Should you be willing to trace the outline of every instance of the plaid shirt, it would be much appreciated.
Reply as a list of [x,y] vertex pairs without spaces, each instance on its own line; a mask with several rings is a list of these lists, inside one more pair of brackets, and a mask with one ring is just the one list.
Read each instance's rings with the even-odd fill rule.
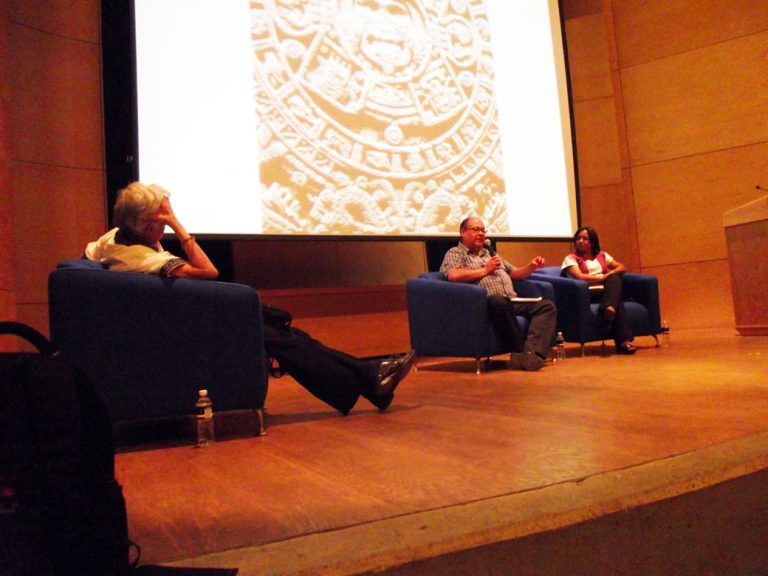
[[[478,255],[473,253],[461,242],[455,247],[449,249],[446,253],[440,268],[442,275],[447,278],[449,272],[454,269],[482,269],[492,256],[484,247]],[[474,282],[486,289],[489,295],[496,294],[505,295],[512,299],[516,296],[511,278],[508,274],[515,269],[512,265],[502,258],[502,267]]]

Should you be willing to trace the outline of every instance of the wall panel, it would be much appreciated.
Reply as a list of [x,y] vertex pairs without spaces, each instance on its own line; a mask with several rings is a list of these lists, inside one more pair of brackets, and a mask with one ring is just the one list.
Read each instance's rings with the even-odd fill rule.
[[582,17],[601,12],[603,8],[603,0],[565,0],[562,4],[563,15],[566,20]]
[[[31,326],[46,336],[50,336],[49,331],[48,311],[47,298],[45,302],[23,303],[19,303],[17,307],[17,319],[18,321]],[[23,341],[19,341],[19,347],[23,350],[27,350],[32,351],[36,350],[32,345]]]
[[[573,78],[581,191],[581,219],[599,230],[606,248],[635,270],[667,276],[669,282],[661,283],[665,298],[676,305],[672,312],[677,326],[691,327],[733,324],[730,292],[721,279],[727,272],[722,212],[759,195],[754,188],[764,173],[768,129],[768,3],[755,0],[691,0],[667,1],[605,0],[599,12],[595,2],[588,11],[582,2],[565,0],[570,61]],[[604,98],[613,100],[613,118],[608,103],[585,102],[604,89],[599,71],[611,69],[611,93]],[[690,293],[689,283],[708,286],[708,295]],[[617,179],[616,154],[622,177]],[[616,133],[617,153],[611,134]],[[598,23],[603,18],[604,30]]]
[[426,269],[426,265],[423,242],[308,240],[241,240],[233,242],[233,254],[236,280],[261,289],[274,289],[343,286],[389,285],[403,283],[405,279],[415,276]]
[[624,104],[631,161],[633,165],[643,164],[765,141],[768,127],[768,32],[766,32],[695,50],[622,71]]
[[[14,290],[0,289],[0,319],[5,320],[15,320],[17,315],[16,310],[16,294]],[[0,351],[3,350],[1,342],[0,344]]]
[[580,196],[581,200],[581,224],[592,226],[599,233],[601,247],[619,261],[626,265],[631,271],[641,272],[637,251],[635,228],[632,207],[628,199],[627,184],[608,185],[610,186],[582,188]]
[[12,157],[16,159],[54,165],[95,169],[103,169],[103,147],[100,75],[100,51],[98,45],[39,31],[22,25],[14,25],[11,34],[11,65],[14,72],[11,88],[11,117]]
[[314,242],[308,241],[295,241],[289,244],[279,240],[273,241],[239,240],[233,242],[233,256],[236,281],[250,285],[258,289],[271,289],[294,288],[310,286],[320,287],[333,285],[336,267],[335,251],[331,241]]
[[94,43],[100,43],[100,25],[98,16],[100,12],[100,0],[36,0],[32,1],[17,1],[12,3],[12,21],[40,31]]
[[11,290],[15,289],[14,274],[15,258],[14,260],[13,205],[11,195],[10,163],[0,162],[0,290]]
[[67,258],[77,258],[83,253],[86,243],[99,237],[105,230],[103,183],[103,172],[94,170],[89,171],[15,162],[13,172],[13,189],[17,191],[14,200],[14,209],[16,236],[18,303],[47,302],[47,276],[59,260]]
[[[241,240],[233,243],[236,281],[264,290],[308,289],[307,298],[320,288],[384,286],[404,285],[405,280],[416,276],[427,269],[423,242],[335,241],[255,241]],[[496,250],[516,266],[524,266],[536,255],[543,255],[549,265],[559,265],[563,258],[570,250],[570,242],[509,242],[499,241]]]
[[42,0],[30,3],[19,0],[11,3],[10,48],[10,171],[13,194],[15,277],[18,318],[47,333],[47,276],[58,260],[80,256],[86,242],[103,233],[105,229],[102,114],[99,35],[99,0]]
[[608,45],[605,33],[605,25],[602,11],[595,14],[566,21],[566,28],[569,68],[572,93],[573,100],[577,102],[587,100],[611,96],[613,92],[608,53]]
[[9,121],[10,111],[10,80],[11,68],[9,63],[10,41],[10,6],[6,3],[0,3],[0,310],[1,318],[15,318],[15,285],[12,201],[10,147],[11,138]]
[[559,266],[566,255],[571,252],[570,241],[564,241],[562,242],[499,242],[496,247],[499,254],[516,267],[521,267],[526,265],[534,256],[542,256],[545,260],[547,266]]
[[622,178],[621,169],[621,160],[618,139],[618,130],[614,99],[610,97],[575,103],[574,110],[580,187],[599,186],[620,183]]
[[749,146],[635,167],[633,173],[637,222],[642,262],[644,266],[656,266],[684,262],[692,262],[727,258],[723,220],[723,212],[766,194],[754,188],[765,177],[768,155],[768,142],[759,145]]
[[768,301],[765,290],[768,279],[768,196],[764,196],[754,206],[750,205],[746,211],[740,211],[741,215],[749,215],[736,225],[733,214],[729,214],[727,227],[725,231],[728,246],[729,266],[733,296],[736,327],[740,334],[749,335],[768,335]]
[[339,244],[337,254],[339,270],[338,275],[341,286],[404,284],[405,280],[416,276],[427,268],[425,251],[423,242],[404,242],[345,242]]
[[701,263],[691,262],[677,265],[649,268],[647,272],[658,276],[659,282],[662,318],[667,320],[672,330],[672,341],[674,346],[674,329],[704,328],[734,326],[734,317],[730,278],[727,259]]
[[610,2],[606,1],[595,11],[581,11],[581,6],[569,6],[575,3],[565,2],[566,14],[583,12],[581,16],[566,21],[569,61],[573,88],[580,188],[581,223],[595,227],[611,253],[635,271],[639,268],[632,200],[631,173],[621,168],[629,164],[622,105],[620,75],[616,69],[617,61]]
[[[614,88],[614,101],[616,112],[616,119],[618,135],[619,152],[621,167],[626,168],[630,166],[630,158],[627,135],[626,117],[624,107],[623,95],[621,83],[621,72],[618,70],[612,70],[612,80]],[[631,172],[624,172],[622,177],[631,181]]]
[[622,67],[627,67],[733,39],[768,29],[768,3],[763,0],[642,0],[614,0],[612,5],[619,57]]

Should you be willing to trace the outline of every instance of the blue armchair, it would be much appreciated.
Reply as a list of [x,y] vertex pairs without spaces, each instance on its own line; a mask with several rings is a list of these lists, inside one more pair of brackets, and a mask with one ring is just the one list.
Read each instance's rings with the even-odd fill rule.
[[[476,364],[475,373],[480,374],[481,360],[512,351],[502,346],[488,317],[487,308],[487,291],[478,285],[446,281],[440,272],[427,272],[406,281],[406,290],[411,346],[418,356],[465,357],[475,358]],[[515,289],[521,297],[542,297],[554,301],[554,291],[550,283],[530,280],[514,281]],[[524,317],[517,318],[523,332],[527,331],[527,322]]]
[[267,370],[263,345],[263,328],[259,295],[250,287],[243,285],[106,270],[100,263],[82,259],[62,261],[49,276],[49,314],[51,339],[54,345],[95,383],[104,398],[114,423],[194,415],[197,389],[208,389],[217,411],[248,409],[255,410],[257,433],[263,433],[263,408],[267,390]]
[[[598,313],[599,303],[590,303],[589,288],[586,282],[568,277],[562,277],[560,267],[546,267],[535,271],[531,278],[547,281],[553,285],[558,312],[557,321],[557,330],[562,331],[566,342],[579,342],[583,356],[585,342],[610,340],[609,328]],[[658,334],[662,333],[658,284],[657,277],[649,275],[626,273],[623,276],[624,304],[629,324],[634,336],[653,336],[658,346]]]

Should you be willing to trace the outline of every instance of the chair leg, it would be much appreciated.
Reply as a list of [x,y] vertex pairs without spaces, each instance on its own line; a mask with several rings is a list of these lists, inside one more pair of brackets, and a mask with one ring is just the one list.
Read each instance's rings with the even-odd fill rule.
[[480,375],[481,373],[481,363],[482,359],[480,358],[476,358],[476,369],[475,371],[476,375]]
[[256,419],[256,424],[257,428],[255,434],[257,436],[266,436],[265,415],[265,409],[259,408],[254,410],[255,415]]
[[584,357],[585,357],[585,344],[583,343],[580,344],[581,356]]
[[660,339],[659,341],[658,335],[654,334],[655,335],[652,335],[654,339],[656,344],[655,347],[657,347],[657,348],[661,346]]

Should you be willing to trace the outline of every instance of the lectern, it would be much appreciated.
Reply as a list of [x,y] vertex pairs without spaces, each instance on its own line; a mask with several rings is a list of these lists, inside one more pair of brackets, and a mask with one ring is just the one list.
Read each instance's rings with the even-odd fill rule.
[[729,261],[735,316],[736,328],[741,335],[768,335],[768,195],[723,213]]

